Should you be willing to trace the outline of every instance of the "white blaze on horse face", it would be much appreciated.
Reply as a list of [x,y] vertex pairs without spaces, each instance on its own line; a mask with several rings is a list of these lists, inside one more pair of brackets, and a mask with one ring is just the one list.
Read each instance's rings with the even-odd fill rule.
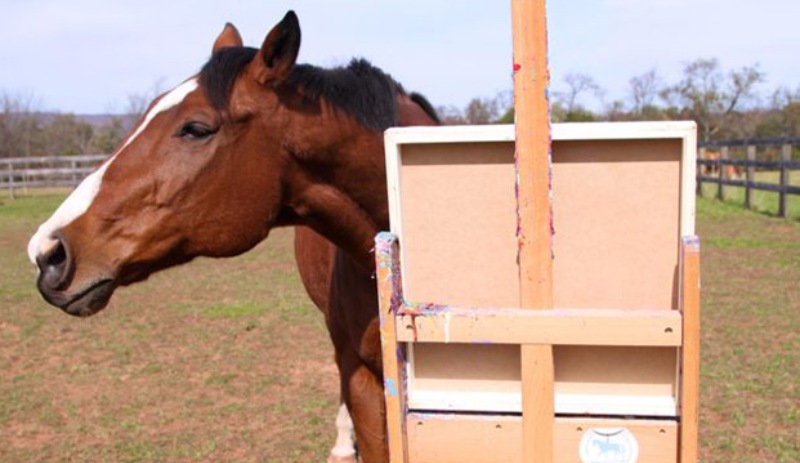
[[29,242],[27,251],[30,261],[35,264],[37,256],[45,254],[58,243],[52,236],[56,231],[66,226],[86,212],[100,190],[104,174],[110,165],[146,128],[157,115],[179,104],[199,86],[196,77],[188,80],[163,96],[147,114],[137,128],[111,158],[106,161],[100,168],[84,179],[81,183],[57,209],[53,215],[40,226]]

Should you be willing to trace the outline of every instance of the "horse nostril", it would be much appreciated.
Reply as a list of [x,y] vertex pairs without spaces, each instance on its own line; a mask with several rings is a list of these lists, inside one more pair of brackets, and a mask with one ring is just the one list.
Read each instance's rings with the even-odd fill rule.
[[68,275],[69,265],[69,256],[63,243],[60,239],[56,239],[54,245],[44,254],[40,255],[37,259],[37,264],[41,272],[40,277],[41,284],[52,290],[57,290],[64,282]]

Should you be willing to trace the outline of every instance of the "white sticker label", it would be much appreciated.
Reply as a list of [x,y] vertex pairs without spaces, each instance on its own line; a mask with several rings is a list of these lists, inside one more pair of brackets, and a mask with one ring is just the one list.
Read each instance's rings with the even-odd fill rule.
[[636,463],[638,459],[639,451],[638,443],[634,435],[628,430],[624,428],[591,428],[586,431],[582,437],[579,448],[581,461],[584,463]]

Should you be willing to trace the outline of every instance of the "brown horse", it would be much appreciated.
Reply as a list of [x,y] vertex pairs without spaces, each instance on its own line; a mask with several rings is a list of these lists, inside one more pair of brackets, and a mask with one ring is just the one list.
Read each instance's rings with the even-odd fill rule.
[[703,164],[702,171],[703,176],[718,175],[722,167],[723,171],[723,177],[729,179],[740,179],[742,176],[741,166],[728,164],[722,165],[718,162],[721,160],[721,153],[717,151],[713,151],[707,150],[703,159],[714,161],[714,163],[708,164]]
[[[214,43],[212,56],[199,73],[157,99],[114,155],[81,184],[31,238],[27,251],[39,270],[37,285],[44,299],[73,315],[89,316],[104,308],[117,287],[143,281],[154,272],[191,261],[196,256],[224,257],[242,254],[267,237],[273,227],[296,226],[295,250],[298,268],[309,295],[324,314],[334,347],[341,378],[341,394],[354,423],[361,459],[367,463],[387,460],[382,371],[372,250],[375,233],[389,228],[382,131],[394,125],[434,125],[438,121],[427,100],[416,94],[407,94],[397,82],[364,60],[355,60],[347,67],[327,70],[295,63],[300,44],[300,29],[296,15],[291,11],[267,35],[260,49],[243,47],[239,32],[229,23]],[[346,410],[341,409],[337,424],[341,432],[332,456],[354,459]]]

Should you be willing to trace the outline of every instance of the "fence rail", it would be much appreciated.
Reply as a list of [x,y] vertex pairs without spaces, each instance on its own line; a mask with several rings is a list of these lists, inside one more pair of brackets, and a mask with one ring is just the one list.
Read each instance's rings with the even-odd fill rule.
[[13,158],[0,158],[0,189],[7,189],[9,196],[13,199],[20,190],[25,191],[29,188],[60,187],[74,187],[84,178],[96,169],[108,156],[104,154],[96,155],[62,156]]
[[[766,191],[778,193],[778,215],[786,218],[788,211],[788,199],[790,195],[800,195],[800,186],[791,185],[791,171],[800,169],[800,161],[793,161],[792,156],[795,145],[800,147],[800,138],[774,138],[770,139],[735,140],[720,141],[703,144],[699,147],[697,175],[697,193],[701,195],[703,182],[717,185],[716,197],[723,200],[725,196],[724,187],[728,186],[745,188],[744,207],[752,208],[754,190]],[[778,183],[769,183],[755,180],[756,170],[778,172]],[[745,159],[733,159],[730,155],[731,148],[744,148]],[[766,152],[762,153],[778,159],[772,160],[757,159],[759,147]],[[780,150],[776,151],[777,146]]]
[[753,146],[766,147],[764,146],[775,147],[781,147],[785,145],[800,146],[800,137],[772,137],[770,138],[757,138],[737,139],[703,142],[699,143],[700,148],[740,147]]
[[[745,189],[744,207],[752,207],[753,190],[778,192],[778,216],[786,217],[788,209],[788,195],[800,195],[800,186],[791,185],[791,171],[800,169],[800,161],[792,160],[792,153],[795,146],[800,146],[800,137],[784,138],[733,140],[712,142],[700,145],[697,163],[697,191],[700,195],[704,182],[717,185],[716,196],[720,199],[724,198],[724,187],[739,187]],[[6,189],[13,199],[18,191],[25,191],[29,188],[64,187],[74,187],[109,156],[104,154],[91,155],[9,158],[0,159],[0,189]],[[779,171],[779,183],[768,183],[755,180],[755,171]],[[758,148],[775,151],[774,147],[780,147],[780,153],[770,153],[779,159],[771,160],[757,159]],[[730,158],[731,148],[736,149],[745,148],[745,159]]]

